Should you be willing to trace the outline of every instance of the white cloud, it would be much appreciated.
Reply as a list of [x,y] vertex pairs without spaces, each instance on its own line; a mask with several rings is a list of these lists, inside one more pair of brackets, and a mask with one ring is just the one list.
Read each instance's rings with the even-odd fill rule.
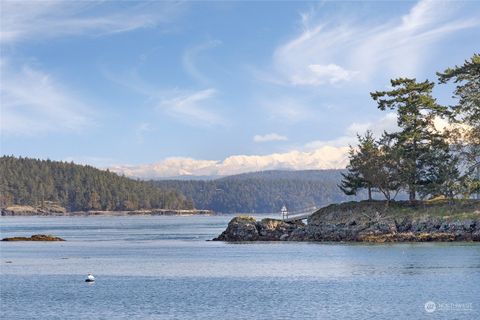
[[[255,171],[282,169],[296,170],[319,169],[335,169],[344,168],[348,162],[349,145],[357,145],[357,133],[361,135],[370,129],[377,138],[385,131],[392,132],[398,130],[395,113],[389,113],[376,121],[362,123],[356,122],[347,127],[344,135],[332,140],[324,141],[313,141],[296,150],[286,152],[263,155],[236,155],[230,156],[220,161],[214,160],[200,160],[189,158],[169,158],[154,164],[139,165],[137,166],[119,165],[111,167],[113,171],[134,177],[143,178],[161,178],[183,176],[223,176]],[[275,133],[255,136],[254,141],[261,142],[279,140],[286,140],[286,138]]]
[[332,84],[343,81],[350,81],[358,72],[354,71],[350,71],[343,68],[337,65],[333,64],[324,65],[316,64],[312,64],[307,67],[313,72],[314,76],[311,81],[305,84],[312,84],[317,85],[322,84],[328,81]]
[[177,15],[182,3],[168,2],[134,3],[126,3],[120,7],[113,9],[108,2],[96,1],[64,1],[55,0],[51,1],[1,1],[2,18],[0,25],[0,43],[13,43],[33,39],[37,40],[69,35],[80,35],[85,34],[98,35],[124,32],[147,27],[153,27],[168,22]]
[[189,90],[160,88],[154,84],[146,81],[141,77],[135,69],[125,74],[115,74],[104,68],[102,71],[106,78],[113,82],[125,87],[143,96],[154,109],[191,126],[199,127],[212,126],[221,126],[228,125],[228,121],[220,114],[216,99],[218,92],[215,88],[209,88],[195,91]]
[[350,125],[347,129],[347,134],[355,136],[358,134],[363,135],[368,129],[377,137],[383,134],[384,131],[390,132],[394,132],[399,130],[397,123],[397,114],[392,112],[386,114],[379,119],[373,122],[355,122]]
[[186,50],[183,56],[183,66],[190,76],[199,82],[205,84],[210,82],[207,76],[204,75],[199,69],[197,65],[197,61],[202,52],[215,47],[221,44],[221,42],[217,40],[210,40],[206,42],[199,45],[194,46]]
[[[161,178],[183,176],[223,176],[248,172],[279,169],[297,170],[318,169],[336,169],[345,168],[348,162],[349,145],[355,146],[357,142],[357,133],[361,135],[367,130],[371,130],[375,136],[379,137],[385,130],[391,132],[397,130],[395,113],[389,113],[376,121],[361,123],[353,123],[347,127],[343,136],[332,140],[324,141],[313,141],[298,149],[286,152],[263,155],[236,155],[230,156],[220,161],[214,160],[200,160],[189,158],[169,158],[154,164],[139,165],[137,166],[119,165],[111,167],[113,171],[129,176],[141,178]],[[274,133],[261,136],[259,134],[254,141],[259,142],[278,140],[285,140],[286,138]]]
[[18,70],[13,70],[8,67],[5,61],[1,63],[1,87],[0,91],[1,111],[0,126],[2,133],[21,135],[29,135],[47,132],[71,131],[80,132],[86,127],[92,125],[93,112],[90,106],[85,103],[69,90],[65,88],[52,76],[42,71],[26,66]]
[[294,170],[315,169],[329,169],[344,168],[347,162],[347,157],[348,147],[339,147],[325,146],[311,152],[293,151],[282,153],[278,153],[267,155],[236,155],[228,157],[221,161],[209,160],[198,160],[190,158],[169,158],[154,164],[134,166],[114,166],[110,168],[112,171],[129,176],[148,179],[149,178],[161,178],[183,176],[223,176],[247,172],[278,169],[290,169]]
[[175,93],[173,97],[163,98],[158,105],[157,109],[165,109],[170,115],[194,125],[200,126],[223,125],[227,122],[222,117],[215,113],[208,110],[204,102],[212,99],[217,93],[216,89],[211,88],[190,93],[179,92],[181,93]]
[[254,142],[258,142],[259,143],[264,142],[281,141],[285,141],[289,139],[285,136],[280,135],[276,133],[269,133],[271,134],[259,135],[255,135],[253,139]]
[[345,16],[336,16],[320,17],[313,12],[301,15],[303,27],[301,34],[276,49],[273,56],[273,75],[269,77],[261,76],[263,80],[274,79],[274,83],[294,85],[318,86],[328,84],[338,85],[354,81],[367,81],[376,74],[390,74],[394,76],[414,76],[430,55],[436,42],[459,30],[480,26],[480,15],[478,10],[464,10],[458,13],[464,3],[450,1],[446,2],[427,0],[423,0],[416,3],[406,15],[380,23],[375,23],[370,19],[360,19],[352,20]]
[[[164,26],[177,16],[183,7],[182,3],[168,2],[132,2],[113,7],[108,1],[7,1],[0,2],[1,15],[0,24],[0,42],[2,49],[9,45],[29,41],[41,41],[63,36],[81,35],[96,36],[131,31],[142,28]],[[92,112],[90,107],[72,92],[47,73],[27,66],[8,69],[7,63],[2,58],[1,65],[1,128],[2,132],[12,134],[32,134],[50,131],[79,131],[91,124]]]
[[390,132],[394,132],[398,130],[397,121],[397,115],[394,113],[387,113],[384,117],[372,122],[355,122],[349,125],[346,130],[344,135],[332,140],[318,140],[307,143],[304,147],[308,150],[314,150],[326,146],[343,147],[351,145],[354,146],[358,143],[357,135],[364,135],[368,129],[377,138],[382,135],[384,131]]

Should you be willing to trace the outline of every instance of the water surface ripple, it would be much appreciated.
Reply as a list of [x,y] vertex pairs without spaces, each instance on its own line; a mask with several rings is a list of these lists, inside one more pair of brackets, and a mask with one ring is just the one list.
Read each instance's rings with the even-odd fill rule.
[[[0,237],[46,233],[66,238],[67,242],[0,242],[0,310],[2,319],[365,319],[480,319],[480,245],[468,243],[439,243],[379,245],[328,243],[248,243],[234,244],[207,241],[222,232],[231,216],[199,217],[0,217]],[[98,278],[92,285],[83,282],[88,271]],[[437,308],[432,312],[427,312],[424,305],[432,300]]]

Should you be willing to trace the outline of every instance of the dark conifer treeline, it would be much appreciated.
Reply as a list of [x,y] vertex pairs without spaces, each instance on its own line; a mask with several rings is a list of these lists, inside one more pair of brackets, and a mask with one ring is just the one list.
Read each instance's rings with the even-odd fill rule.
[[[193,199],[195,206],[200,209],[208,209],[224,213],[249,213],[253,212],[264,213],[280,212],[281,206],[286,205],[291,212],[313,206],[320,207],[329,204],[351,200],[356,198],[347,196],[338,190],[337,185],[341,179],[342,170],[317,170],[295,171],[283,171],[268,171],[242,174],[209,181],[186,181],[176,180],[154,181],[157,186],[177,189],[189,198]],[[364,196],[363,192],[358,194],[358,199]]]
[[139,181],[120,176],[112,172],[100,170],[90,166],[79,165],[72,163],[3,156],[0,160],[0,206],[4,207],[12,204],[33,205],[41,205],[46,201],[56,202],[65,207],[70,211],[97,210],[129,210],[159,208],[178,209],[189,209],[193,207],[192,203],[176,190],[159,188],[148,182]]

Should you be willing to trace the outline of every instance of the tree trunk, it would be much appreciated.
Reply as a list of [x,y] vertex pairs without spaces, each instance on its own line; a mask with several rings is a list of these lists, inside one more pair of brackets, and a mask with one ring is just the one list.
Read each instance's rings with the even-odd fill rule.
[[372,201],[372,193],[370,185],[368,188],[368,200],[371,201]]
[[[480,180],[480,163],[477,163],[476,174],[476,179]],[[476,199],[479,200],[480,200],[480,192],[477,192],[476,195]]]
[[410,186],[409,191],[409,200],[410,202],[414,202],[416,199],[416,191],[414,186]]
[[414,127],[413,138],[414,136],[413,145],[413,169],[409,189],[409,199],[410,203],[413,203],[416,199],[416,189],[415,185],[417,184],[417,157],[418,159],[417,152],[417,134],[418,132],[417,119],[415,116],[414,123]]

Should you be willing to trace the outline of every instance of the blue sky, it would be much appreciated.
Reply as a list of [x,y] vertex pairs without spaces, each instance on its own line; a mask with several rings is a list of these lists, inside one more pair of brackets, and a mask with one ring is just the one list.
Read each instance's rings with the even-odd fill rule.
[[[1,153],[84,163],[111,168],[129,175],[143,177],[163,177],[183,175],[219,175],[278,168],[301,169],[339,168],[345,166],[347,145],[355,143],[355,134],[370,129],[376,132],[395,129],[395,116],[378,110],[369,96],[370,91],[388,88],[389,79],[400,76],[435,79],[435,72],[462,62],[480,51],[480,3],[455,1],[309,2],[161,2],[65,1],[17,2],[1,1]],[[448,103],[451,87],[441,86],[434,91],[441,102]]]

